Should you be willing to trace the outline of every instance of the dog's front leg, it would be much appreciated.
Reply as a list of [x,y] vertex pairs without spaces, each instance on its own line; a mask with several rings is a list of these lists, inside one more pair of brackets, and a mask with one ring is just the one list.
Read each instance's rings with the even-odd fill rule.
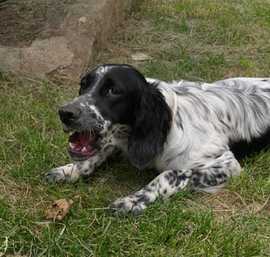
[[112,202],[109,206],[112,215],[119,217],[127,214],[131,216],[135,216],[149,205],[155,202],[158,198],[165,199],[175,194],[180,190],[185,188],[189,183],[190,179],[192,175],[192,171],[174,170],[167,170],[162,173],[153,180],[146,186],[142,189],[126,197],[120,198]]
[[[55,168],[46,173],[45,174],[45,178],[46,182],[51,183],[58,183],[63,184],[67,182],[75,183],[79,179],[80,175],[79,176],[79,171],[78,167],[76,163],[71,163],[69,164]],[[83,162],[87,165],[87,161]]]
[[186,187],[192,188],[209,192],[215,192],[217,189],[225,186],[228,179],[229,178],[239,173],[241,169],[240,165],[234,157],[233,152],[227,151],[220,155],[212,158],[212,164],[210,168],[183,170],[169,170],[165,171],[158,176],[144,188],[126,197],[120,198],[110,204],[110,210],[114,216],[122,216],[126,214],[133,216],[135,215],[144,209],[149,205],[155,202],[158,198],[167,199]]
[[45,180],[49,183],[58,183],[63,184],[67,182],[69,182],[73,183],[77,182],[80,177],[84,179],[88,178],[93,171],[98,167],[106,160],[108,156],[112,155],[115,152],[116,148],[111,146],[110,151],[103,151],[92,157],[84,161],[79,161],[62,166],[53,169],[46,173],[45,174]]

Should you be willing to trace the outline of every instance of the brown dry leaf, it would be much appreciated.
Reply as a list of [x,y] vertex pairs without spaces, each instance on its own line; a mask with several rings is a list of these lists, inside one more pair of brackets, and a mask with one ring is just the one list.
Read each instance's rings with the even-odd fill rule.
[[68,201],[65,199],[57,199],[59,200],[54,200],[53,204],[46,209],[45,211],[45,215],[46,219],[51,220],[58,220],[58,221],[63,219],[67,214],[69,209],[69,207],[73,202],[72,200]]

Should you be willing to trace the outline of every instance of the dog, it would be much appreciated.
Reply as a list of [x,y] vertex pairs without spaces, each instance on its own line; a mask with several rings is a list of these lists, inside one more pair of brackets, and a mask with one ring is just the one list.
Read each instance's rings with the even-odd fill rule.
[[160,173],[150,183],[140,190],[126,197],[120,198],[112,202],[108,207],[114,216],[129,215],[133,216],[140,212],[159,198],[166,199],[183,189],[188,188],[210,192],[214,192],[218,189],[224,187],[229,178],[236,176],[241,170],[238,159],[251,153],[266,149],[270,139],[270,78],[233,78],[212,83],[180,81],[169,83],[156,79],[146,78],[137,70],[131,66],[122,64],[107,64],[96,68],[83,77],[80,83],[79,96],[62,106],[59,111],[60,117],[64,131],[73,133],[69,138],[69,144],[68,151],[73,163],[53,169],[45,174],[46,181],[50,183],[76,182],[80,178],[86,178],[110,156],[120,151],[126,154],[131,163],[139,169],[154,168]]

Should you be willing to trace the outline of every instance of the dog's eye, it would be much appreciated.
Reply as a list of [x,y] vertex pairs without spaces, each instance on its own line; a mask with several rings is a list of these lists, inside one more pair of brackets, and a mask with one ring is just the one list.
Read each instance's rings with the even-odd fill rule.
[[109,95],[113,95],[113,96],[121,94],[120,93],[120,91],[114,88],[109,88],[108,93]]

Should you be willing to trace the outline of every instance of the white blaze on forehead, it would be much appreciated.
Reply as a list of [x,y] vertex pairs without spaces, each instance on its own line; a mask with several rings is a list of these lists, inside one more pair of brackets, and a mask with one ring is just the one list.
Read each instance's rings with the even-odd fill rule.
[[116,66],[101,66],[97,69],[97,73],[101,75],[105,74],[106,73],[111,69]]
[[130,66],[124,65],[119,66],[115,65],[106,65],[98,67],[96,71],[99,75],[103,75],[105,74],[110,70],[114,68],[120,67],[123,68],[130,68]]

